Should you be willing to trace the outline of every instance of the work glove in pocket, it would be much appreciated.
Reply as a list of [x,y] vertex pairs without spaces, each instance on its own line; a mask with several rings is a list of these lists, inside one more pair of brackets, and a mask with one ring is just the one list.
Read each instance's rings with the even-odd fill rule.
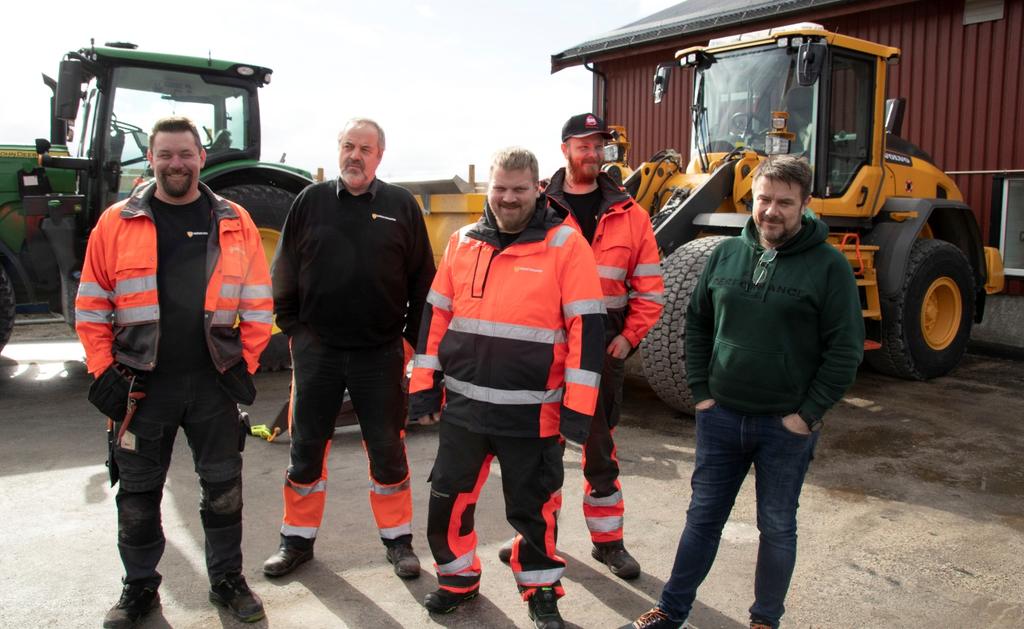
[[235,403],[245,405],[252,405],[256,397],[256,389],[252,377],[247,370],[246,361],[243,359],[223,373],[218,375],[218,381],[221,387]]
[[114,363],[103,372],[91,385],[88,394],[88,400],[105,416],[118,423],[125,419],[130,395],[133,391],[138,392],[142,391],[142,380],[127,367]]

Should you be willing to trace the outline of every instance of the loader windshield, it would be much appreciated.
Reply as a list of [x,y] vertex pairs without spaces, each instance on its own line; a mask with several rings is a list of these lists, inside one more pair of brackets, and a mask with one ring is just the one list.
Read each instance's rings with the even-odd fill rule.
[[701,153],[730,151],[736,148],[748,148],[764,153],[766,136],[773,111],[786,111],[790,115],[788,129],[797,136],[790,149],[791,153],[804,154],[812,164],[817,110],[816,86],[804,87],[798,85],[796,74],[796,49],[768,46],[715,54],[713,63],[705,69],[698,71],[696,87],[694,149]]

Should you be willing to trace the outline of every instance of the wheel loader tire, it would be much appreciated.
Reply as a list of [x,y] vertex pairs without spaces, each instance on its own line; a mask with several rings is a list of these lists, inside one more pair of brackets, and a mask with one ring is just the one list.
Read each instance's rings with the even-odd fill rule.
[[14,285],[1,263],[0,265],[0,352],[5,347],[11,336],[15,320],[16,304]]
[[939,240],[922,239],[915,242],[911,250],[902,288],[898,297],[881,301],[881,348],[866,353],[865,358],[871,367],[885,374],[912,380],[924,380],[945,375],[958,365],[967,347],[973,319],[975,287],[972,268],[963,253],[953,244]]
[[[216,193],[243,206],[249,213],[259,229],[268,265],[272,261],[285,219],[296,195],[288,190],[265,184],[241,184],[221,188]],[[287,339],[275,325],[271,339],[260,358],[260,371],[276,371],[289,368],[291,359]]]
[[77,296],[79,285],[79,281],[75,280],[65,279],[61,281],[62,310],[65,314],[65,321],[70,327],[72,331],[75,331],[76,317],[75,303]]
[[692,293],[712,251],[727,237],[722,235],[697,239],[685,244],[662,261],[662,270],[665,286],[665,304],[661,318],[650,331],[641,345],[641,354],[643,371],[648,383],[661,400],[676,410],[692,414],[694,403],[686,379],[685,352],[685,315]]

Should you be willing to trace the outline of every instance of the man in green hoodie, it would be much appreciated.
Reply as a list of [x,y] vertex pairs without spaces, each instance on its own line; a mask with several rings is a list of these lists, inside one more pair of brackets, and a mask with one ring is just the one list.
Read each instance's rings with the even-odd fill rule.
[[691,502],[672,571],[656,607],[640,617],[630,626],[647,629],[679,628],[685,623],[699,587],[713,564],[724,526],[750,465],[755,467],[759,545],[754,581],[755,601],[750,609],[751,629],[774,629],[779,623],[796,558],[796,516],[799,495],[825,414],[853,382],[863,353],[864,329],[859,296],[852,270],[844,255],[826,241],[829,229],[809,211],[812,169],[803,158],[780,156],[763,161],[754,178],[752,216],[740,236],[723,241],[709,258],[687,310],[685,334],[687,377],[696,405],[697,438]]

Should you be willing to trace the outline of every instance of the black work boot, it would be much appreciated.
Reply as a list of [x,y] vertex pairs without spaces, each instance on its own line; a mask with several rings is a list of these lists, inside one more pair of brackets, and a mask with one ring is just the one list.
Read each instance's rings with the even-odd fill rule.
[[479,590],[475,589],[464,593],[457,593],[441,588],[429,593],[424,597],[423,604],[431,613],[446,614],[452,612],[462,603],[476,597]]
[[255,593],[251,591],[244,578],[241,574],[229,575],[219,582],[212,585],[209,594],[210,602],[227,608],[237,619],[243,622],[255,622],[265,617],[265,613],[261,599]]
[[160,597],[155,587],[130,584],[125,584],[119,600],[116,605],[109,610],[105,616],[103,624],[104,629],[128,629],[134,626],[145,614],[154,609],[160,607]]
[[413,550],[411,544],[395,544],[387,547],[386,553],[386,557],[389,563],[393,564],[395,574],[403,579],[413,579],[419,577],[420,573],[420,562]]
[[498,558],[502,563],[509,564],[510,562],[515,542],[515,537],[514,537],[503,543],[498,552]]
[[553,587],[540,587],[528,598],[528,609],[530,618],[534,621],[537,629],[564,629],[564,624],[557,607],[558,597]]
[[624,547],[620,545],[606,546],[599,546],[595,545],[592,550],[592,557],[597,560],[607,565],[612,573],[616,576],[623,579],[628,580],[637,578],[640,574],[641,570],[639,564]]
[[290,573],[303,563],[310,561],[314,557],[313,547],[303,548],[287,545],[282,543],[278,550],[266,560],[263,565],[263,573],[268,577],[276,577],[283,576]]

